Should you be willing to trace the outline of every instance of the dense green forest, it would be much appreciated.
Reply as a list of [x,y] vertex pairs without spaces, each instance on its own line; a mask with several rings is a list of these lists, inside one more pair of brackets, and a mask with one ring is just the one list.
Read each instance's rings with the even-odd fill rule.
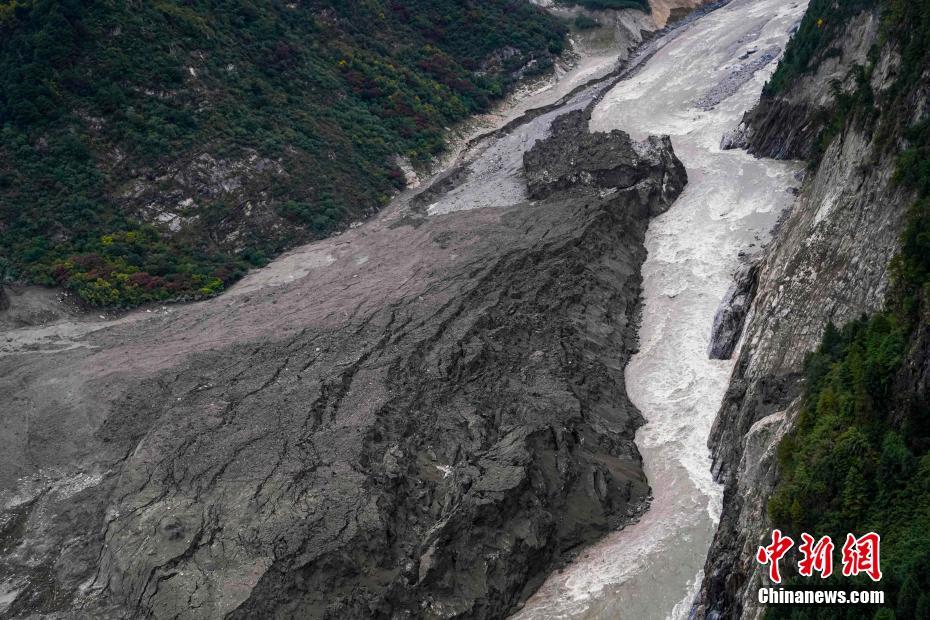
[[[914,97],[930,53],[930,1],[875,0],[882,11],[882,41],[898,45],[903,57],[895,86],[878,96],[870,91],[870,66],[860,68],[856,91],[838,99],[834,119],[823,128],[830,140],[850,123],[861,123],[876,134],[879,148],[898,149],[897,182],[915,191],[918,198],[911,208],[899,252],[892,265],[892,285],[883,311],[839,328],[828,326],[819,349],[807,359],[804,400],[795,428],[779,446],[781,482],[768,507],[774,525],[797,537],[804,531],[818,536],[831,535],[839,548],[849,531],[860,535],[873,530],[882,536],[881,558],[884,577],[877,585],[866,577],[844,578],[837,574],[825,581],[792,577],[788,587],[838,589],[883,589],[886,599],[885,606],[770,606],[766,618],[873,618],[877,620],[930,618],[930,404],[918,389],[920,368],[926,372],[930,347],[930,126],[925,122],[908,127]],[[776,73],[772,90],[781,90],[795,74],[810,70],[816,51],[830,50],[831,40],[816,23],[834,22],[831,32],[839,32],[837,22],[850,14],[845,5],[815,0],[785,57],[790,62]],[[850,3],[862,8],[868,3]]]
[[[107,0],[0,0],[0,278],[66,286],[92,305],[119,305],[211,295],[290,245],[327,234],[383,205],[404,180],[391,158],[399,153],[421,163],[441,150],[446,126],[486,108],[521,74],[546,71],[562,48],[566,26],[527,2],[510,0],[272,0],[156,0],[148,3]],[[227,166],[252,165],[242,176],[245,186],[203,190],[179,207],[184,224],[174,231],[148,211],[147,202],[192,189],[182,183],[187,170],[203,153]]]

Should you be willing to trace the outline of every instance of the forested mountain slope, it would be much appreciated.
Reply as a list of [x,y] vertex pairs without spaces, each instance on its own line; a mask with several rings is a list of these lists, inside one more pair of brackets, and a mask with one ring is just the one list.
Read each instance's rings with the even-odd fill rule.
[[518,76],[546,70],[563,46],[564,25],[528,2],[507,0],[373,0],[362,2],[319,0],[272,1],[160,0],[153,2],[117,2],[106,0],[5,0],[0,9],[0,276],[68,287],[92,305],[131,305],[146,301],[210,295],[288,246],[327,234],[380,207],[404,181],[392,158],[397,153],[422,163],[442,148],[444,126],[488,107]]

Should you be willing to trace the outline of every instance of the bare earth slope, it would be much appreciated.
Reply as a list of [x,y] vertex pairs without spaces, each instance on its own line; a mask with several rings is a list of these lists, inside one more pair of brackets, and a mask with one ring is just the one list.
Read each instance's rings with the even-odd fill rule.
[[[428,217],[415,209],[395,209],[365,226],[291,253],[215,300],[127,317],[103,327],[80,323],[22,347],[14,330],[0,351],[0,393],[5,395],[0,424],[0,572],[0,618],[59,611],[65,617],[428,617],[499,617],[523,601],[560,559],[641,511],[648,493],[633,435],[642,418],[626,397],[622,370],[634,345],[644,236],[649,216],[666,209],[685,184],[685,173],[665,138],[634,144],[621,131],[590,137],[581,111],[557,121],[552,138],[526,155],[526,177],[554,182],[532,186],[535,202]],[[575,148],[586,168],[557,167],[559,152]]]

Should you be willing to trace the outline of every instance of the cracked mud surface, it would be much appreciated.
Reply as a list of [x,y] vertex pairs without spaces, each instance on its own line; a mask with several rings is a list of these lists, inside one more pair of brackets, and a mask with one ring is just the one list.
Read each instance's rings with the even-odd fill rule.
[[635,344],[644,233],[650,216],[666,209],[685,185],[684,171],[665,139],[632,144],[624,133],[580,136],[569,118],[547,146],[568,146],[577,139],[582,159],[631,174],[576,174],[559,167],[556,147],[526,161],[526,177],[563,179],[533,191],[535,202],[428,217],[401,208],[339,236],[298,250],[249,277],[228,294],[206,302],[142,312],[68,335],[81,346],[19,346],[13,339],[0,356],[0,391],[6,395],[0,438],[0,587],[0,616],[207,618],[230,617],[428,618],[499,617],[523,602],[549,571],[585,544],[626,523],[644,508],[648,490],[632,435],[643,419],[627,398],[622,370]]

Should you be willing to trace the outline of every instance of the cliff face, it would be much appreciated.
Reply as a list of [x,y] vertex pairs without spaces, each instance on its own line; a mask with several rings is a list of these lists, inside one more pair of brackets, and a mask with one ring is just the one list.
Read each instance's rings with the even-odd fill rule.
[[[799,405],[804,356],[816,347],[829,320],[839,325],[882,306],[888,281],[888,262],[897,249],[906,210],[914,196],[892,182],[896,154],[867,129],[849,122],[830,143],[804,185],[802,193],[761,262],[756,296],[732,379],[710,436],[716,478],[725,485],[724,505],[719,528],[708,558],[697,610],[698,618],[757,618],[763,613],[755,594],[765,578],[754,559],[756,548],[770,531],[766,503],[779,478],[775,447],[793,424]],[[789,89],[775,97],[766,97],[746,116],[738,134],[752,153],[772,157],[808,157],[817,152],[817,140],[834,107],[831,80],[838,80],[845,92],[853,89],[852,68],[864,62],[867,50],[878,43],[878,13],[866,10],[849,20],[835,47],[812,74],[801,76]],[[900,55],[890,42],[880,48],[870,85],[877,94],[892,85]]]
[[[426,218],[414,210],[393,212],[335,238],[303,248],[249,277],[224,297],[193,305],[133,314],[113,324],[83,324],[16,347],[22,332],[11,332],[0,366],[0,391],[7,394],[0,445],[0,572],[6,576],[2,618],[65,611],[98,617],[176,617],[499,618],[520,603],[560,560],[643,510],[648,493],[633,435],[642,418],[626,397],[622,370],[634,345],[644,236],[650,215],[666,209],[687,180],[666,139],[635,145],[621,132],[592,137],[576,131],[584,119],[580,112],[556,125],[555,134],[526,157],[527,178],[562,178],[563,182],[536,192],[537,202]],[[635,182],[619,184],[612,176],[574,177],[551,146],[577,147],[579,158],[634,173]]]
[[[817,70],[797,76],[789,88],[774,96],[763,96],[758,105],[745,114],[740,126],[726,138],[729,147],[745,148],[754,155],[782,159],[811,159],[816,153],[820,134],[835,108],[836,102],[834,83],[838,83],[845,92],[854,87],[850,71],[855,65],[866,65],[870,48],[878,40],[880,19],[877,11],[865,11],[849,19],[844,25],[842,32],[835,37],[841,45],[821,54],[817,61]],[[879,78],[891,84],[886,75]],[[897,63],[892,57],[887,57],[888,62]],[[893,69],[887,65],[886,71]]]
[[649,5],[652,11],[652,17],[659,28],[664,27],[670,22],[680,18],[702,5],[707,3],[707,0],[650,0]]

